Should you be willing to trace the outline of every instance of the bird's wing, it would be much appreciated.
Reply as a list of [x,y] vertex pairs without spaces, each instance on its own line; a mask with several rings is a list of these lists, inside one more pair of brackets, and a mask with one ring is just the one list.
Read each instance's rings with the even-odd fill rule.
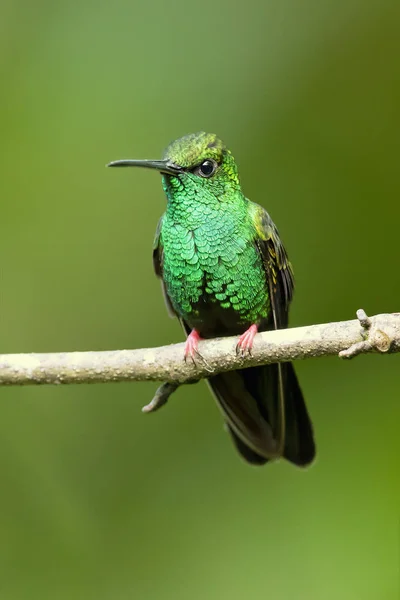
[[293,295],[294,287],[294,279],[292,267],[276,227],[266,210],[258,204],[251,203],[251,215],[256,234],[255,242],[262,258],[268,280],[272,314],[272,325],[274,329],[279,329],[287,327],[288,323],[288,313],[289,305]]
[[157,227],[153,244],[153,265],[155,273],[161,280],[162,290],[165,302],[169,316],[173,317],[177,316],[176,313],[168,296],[163,278],[163,247],[161,237],[161,231],[163,219],[163,215],[159,220]]

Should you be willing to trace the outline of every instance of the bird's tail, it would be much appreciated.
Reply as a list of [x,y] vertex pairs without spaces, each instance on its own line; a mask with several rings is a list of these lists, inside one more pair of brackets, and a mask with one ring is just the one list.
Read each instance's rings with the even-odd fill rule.
[[221,373],[208,379],[209,384],[215,396],[237,449],[245,460],[253,464],[260,465],[282,456],[298,466],[306,466],[315,458],[315,448],[312,425],[292,363],[281,363],[249,368],[232,372]]

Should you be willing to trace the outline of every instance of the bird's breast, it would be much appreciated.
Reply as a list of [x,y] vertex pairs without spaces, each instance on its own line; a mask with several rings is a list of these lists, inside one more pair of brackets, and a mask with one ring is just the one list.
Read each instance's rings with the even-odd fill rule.
[[193,328],[199,329],[210,330],[212,335],[222,335],[229,332],[234,333],[243,329],[245,325],[266,318],[269,305],[266,277],[260,256],[252,240],[233,221],[211,220],[193,228],[177,223],[162,229],[163,256],[163,275],[167,293],[176,312]]

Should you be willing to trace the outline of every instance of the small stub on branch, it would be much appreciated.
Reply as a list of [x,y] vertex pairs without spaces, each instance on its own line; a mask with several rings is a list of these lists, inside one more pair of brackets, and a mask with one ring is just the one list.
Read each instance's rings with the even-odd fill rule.
[[156,392],[151,402],[147,405],[143,406],[142,411],[144,413],[154,412],[166,404],[168,400],[172,393],[176,391],[179,386],[179,384],[170,383],[166,382],[157,388]]
[[359,309],[356,314],[362,328],[361,335],[365,339],[354,344],[347,349],[340,352],[338,357],[348,359],[353,358],[359,354],[374,351],[381,353],[385,353],[390,350],[392,342],[392,337],[389,331],[385,331],[376,320],[376,318],[369,318],[363,309]]
[[368,317],[364,309],[358,309],[356,313],[356,315],[363,329],[367,330],[370,328],[372,324],[372,320]]

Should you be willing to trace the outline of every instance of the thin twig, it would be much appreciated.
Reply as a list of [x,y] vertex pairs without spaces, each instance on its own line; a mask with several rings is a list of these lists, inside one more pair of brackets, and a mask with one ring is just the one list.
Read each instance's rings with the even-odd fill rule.
[[[206,340],[199,343],[199,350],[204,360],[195,363],[183,361],[184,343],[154,348],[113,351],[70,352],[43,354],[18,354],[0,355],[0,385],[57,384],[90,383],[151,380],[179,384],[208,377],[217,373],[256,365],[333,355],[350,358],[360,353],[375,352],[400,352],[400,313],[382,314],[368,318],[363,311],[358,311],[359,320],[354,320],[259,333],[255,338],[252,354],[244,357],[236,355],[237,337]],[[163,388],[160,399],[165,401],[171,392],[171,388]],[[148,410],[152,410],[161,402],[158,398]]]

